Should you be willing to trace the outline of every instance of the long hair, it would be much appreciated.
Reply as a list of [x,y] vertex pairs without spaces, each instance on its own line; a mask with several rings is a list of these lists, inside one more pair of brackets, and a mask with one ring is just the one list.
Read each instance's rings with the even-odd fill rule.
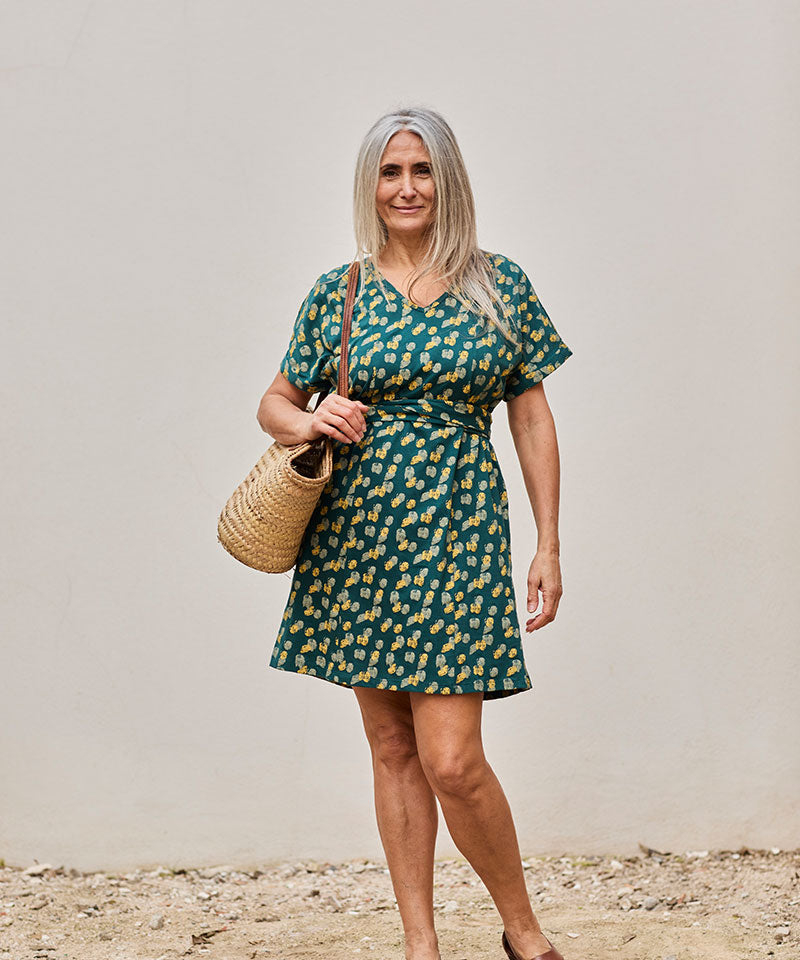
[[[423,277],[432,274],[446,282],[460,302],[498,327],[504,336],[516,343],[511,312],[505,305],[495,283],[493,266],[486,253],[478,247],[474,197],[462,155],[452,129],[437,111],[420,107],[408,107],[384,114],[370,128],[362,142],[358,153],[354,180],[353,211],[354,229],[363,286],[365,256],[372,256],[374,265],[388,238],[388,231],[376,208],[376,194],[380,173],[380,162],[390,138],[399,131],[406,130],[419,135],[428,153],[435,187],[434,219],[427,232],[427,242],[421,262],[413,273],[409,289],[409,300],[413,288]],[[381,275],[377,272],[377,281],[386,294]]]

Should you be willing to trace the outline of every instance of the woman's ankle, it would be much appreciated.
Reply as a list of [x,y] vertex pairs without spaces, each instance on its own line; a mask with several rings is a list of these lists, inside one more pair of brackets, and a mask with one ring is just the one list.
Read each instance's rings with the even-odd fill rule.
[[436,960],[440,957],[438,941],[438,937],[435,931],[416,931],[412,933],[406,933],[404,937],[406,960]]

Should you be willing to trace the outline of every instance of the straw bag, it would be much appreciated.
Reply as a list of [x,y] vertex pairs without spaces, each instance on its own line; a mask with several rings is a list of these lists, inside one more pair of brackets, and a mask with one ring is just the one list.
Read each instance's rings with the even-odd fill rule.
[[[295,564],[306,529],[324,488],[331,476],[333,467],[333,444],[330,437],[324,435],[314,440],[287,446],[274,441],[228,500],[218,519],[218,541],[233,557],[253,569],[273,573],[285,572]],[[338,395],[349,396],[348,347],[352,313],[360,266],[356,259],[349,269],[342,328],[342,340],[338,371]],[[314,411],[329,392],[327,388],[318,395]]]

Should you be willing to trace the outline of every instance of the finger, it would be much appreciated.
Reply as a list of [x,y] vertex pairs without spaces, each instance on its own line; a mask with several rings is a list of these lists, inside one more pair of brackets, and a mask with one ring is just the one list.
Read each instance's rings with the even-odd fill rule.
[[338,414],[333,414],[331,422],[346,438],[348,442],[357,442],[361,439],[363,432],[359,430],[350,423],[346,416]]
[[366,419],[357,402],[353,402],[349,410],[349,414],[350,420],[357,429],[362,432],[366,429],[367,423]]
[[364,415],[364,411],[368,411],[369,407],[359,401],[352,401],[352,410],[355,417],[356,421],[360,426],[362,430],[366,429],[367,423],[366,419]]
[[325,435],[340,442],[347,443],[353,442],[351,438],[345,434],[332,423],[327,421],[323,421],[317,424],[318,429]]
[[526,628],[526,632],[532,632],[543,627],[550,622],[552,618],[547,617],[544,613],[541,613],[527,622]]
[[355,421],[361,431],[366,430],[367,422],[365,416],[357,406],[354,406],[352,411]]
[[529,586],[528,590],[527,607],[528,613],[533,613],[537,608],[539,604],[538,588]]
[[537,616],[528,619],[526,627],[527,632],[531,632],[542,627],[555,619],[560,599],[560,593],[551,597],[543,593],[543,603],[541,612]]
[[558,602],[555,596],[549,593],[543,593],[543,603],[541,613],[541,615],[547,618],[548,622],[554,618]]
[[353,401],[339,395],[335,395],[335,400],[332,407],[339,415],[344,417],[356,432],[356,437],[358,440],[365,430],[367,425],[366,420],[359,408],[357,401]]
[[353,403],[346,415],[356,431],[361,437],[367,428],[367,423],[366,419],[356,403]]
[[544,608],[535,616],[529,618],[526,625],[529,632],[539,628],[547,623],[552,619],[547,610]]
[[352,425],[349,420],[351,407],[348,400],[337,394],[327,395],[320,405],[319,412],[324,421],[336,429],[337,433],[328,435],[346,442],[357,442],[363,432]]

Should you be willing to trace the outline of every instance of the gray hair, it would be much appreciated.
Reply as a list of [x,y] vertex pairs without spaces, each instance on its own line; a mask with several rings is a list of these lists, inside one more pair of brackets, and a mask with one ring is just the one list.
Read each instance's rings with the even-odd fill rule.
[[[453,287],[453,293],[465,306],[483,315],[500,329],[503,335],[515,342],[511,320],[512,312],[507,310],[494,281],[494,265],[478,246],[474,198],[465,164],[453,131],[444,118],[436,110],[420,107],[409,107],[386,113],[375,122],[364,137],[358,153],[354,180],[353,215],[355,236],[362,277],[365,255],[372,255],[373,264],[388,240],[387,228],[377,212],[375,199],[378,184],[381,158],[391,137],[399,131],[406,130],[419,135],[429,155],[435,188],[434,220],[428,233],[428,243],[419,266],[412,275],[408,294],[419,280],[432,273]],[[378,282],[384,288],[379,273]]]

